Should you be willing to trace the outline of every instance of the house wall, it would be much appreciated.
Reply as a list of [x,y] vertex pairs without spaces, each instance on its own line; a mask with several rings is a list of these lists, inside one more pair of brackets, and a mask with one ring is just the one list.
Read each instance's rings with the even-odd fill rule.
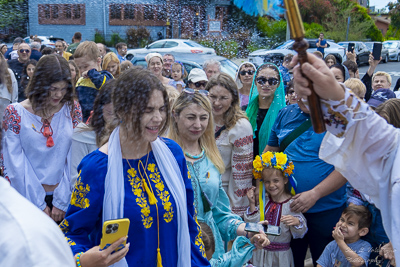
[[[121,25],[110,25],[109,20],[109,8],[110,4],[126,3],[133,4],[165,4],[166,0],[109,0],[98,0],[94,1],[76,0],[29,0],[29,35],[34,35],[53,36],[62,38],[70,43],[74,33],[78,31],[82,33],[82,40],[94,40],[94,35],[97,29],[109,39],[112,33],[117,32],[123,39],[126,35],[124,31],[131,26]],[[171,27],[173,31],[173,38],[181,37],[183,24],[183,17],[182,12],[183,8],[190,9],[194,8],[189,6],[202,6],[204,13],[199,16],[200,24],[203,25],[203,33],[207,32],[208,28],[208,18],[214,19],[216,6],[226,6],[230,5],[230,0],[213,0],[195,1],[169,0],[171,4]],[[47,24],[39,24],[39,4],[85,4],[85,19],[84,25],[69,25]],[[150,32],[153,40],[158,39],[157,33],[161,32],[164,38],[166,37],[166,26],[159,26],[145,26]],[[194,24],[190,21],[186,26],[186,32],[194,31],[190,27]]]

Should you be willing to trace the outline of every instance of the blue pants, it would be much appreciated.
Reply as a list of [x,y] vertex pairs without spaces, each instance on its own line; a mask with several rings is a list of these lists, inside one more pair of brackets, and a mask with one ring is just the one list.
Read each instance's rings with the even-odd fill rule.
[[291,243],[291,247],[293,254],[295,267],[304,267],[304,262],[306,255],[308,247],[310,247],[310,250],[313,261],[314,266],[316,266],[316,262],[319,258],[325,248],[333,239],[332,235],[333,227],[335,227],[337,222],[338,222],[345,207],[345,203],[342,207],[337,208],[321,212],[313,213],[305,213],[304,215],[307,221],[308,233],[301,239],[292,239]]

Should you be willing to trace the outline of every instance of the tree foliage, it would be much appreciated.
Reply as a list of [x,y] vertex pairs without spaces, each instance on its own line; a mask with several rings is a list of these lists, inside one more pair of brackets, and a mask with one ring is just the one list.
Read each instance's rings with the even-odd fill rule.
[[332,4],[330,0],[298,0],[298,4],[303,21],[307,23],[313,23],[313,22],[321,24],[325,19],[327,14],[328,14],[335,11],[335,9]]
[[23,37],[27,36],[28,11],[28,0],[0,0],[0,39],[3,39],[9,41],[18,36]]
[[397,2],[389,2],[387,6],[389,10],[389,14],[391,19],[391,26],[395,29],[400,29],[400,0],[397,0]]

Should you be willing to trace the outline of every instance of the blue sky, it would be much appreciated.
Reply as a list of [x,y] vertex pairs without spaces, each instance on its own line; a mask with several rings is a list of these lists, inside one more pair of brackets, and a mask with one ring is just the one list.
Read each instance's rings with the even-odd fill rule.
[[396,2],[395,0],[389,1],[391,0],[370,0],[369,3],[370,1],[370,6],[374,6],[377,8],[375,9],[380,9],[385,7],[389,2]]

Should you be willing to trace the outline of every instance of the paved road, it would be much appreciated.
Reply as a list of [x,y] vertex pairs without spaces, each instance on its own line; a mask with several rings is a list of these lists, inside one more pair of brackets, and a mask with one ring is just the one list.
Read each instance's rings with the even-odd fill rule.
[[[396,83],[397,79],[399,79],[400,77],[400,62],[390,62],[386,63],[382,63],[378,65],[375,71],[383,71],[387,72],[391,75],[392,79],[392,84],[391,89],[393,89]],[[369,67],[368,65],[364,65],[360,67],[359,68],[360,79],[366,73]]]

